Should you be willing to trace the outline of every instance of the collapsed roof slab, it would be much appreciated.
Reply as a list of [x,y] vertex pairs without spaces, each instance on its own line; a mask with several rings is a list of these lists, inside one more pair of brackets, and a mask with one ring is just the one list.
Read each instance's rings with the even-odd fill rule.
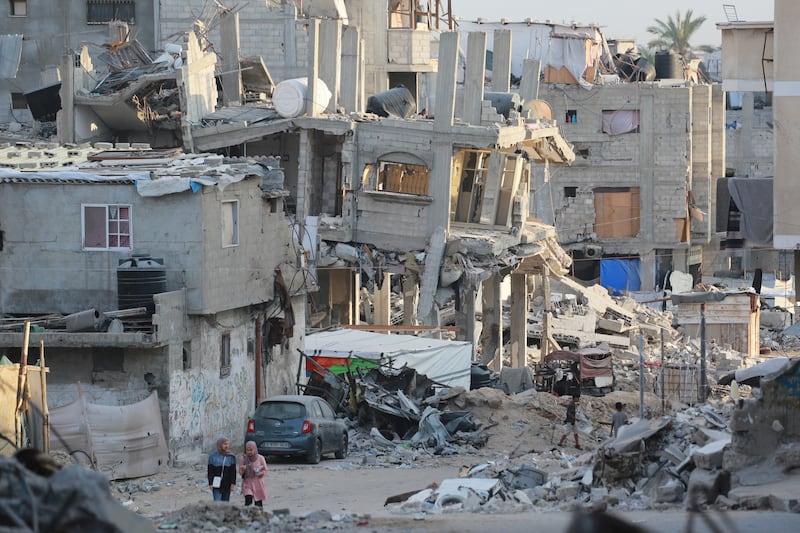
[[103,95],[92,95],[76,94],[74,98],[74,106],[87,106],[106,124],[117,130],[125,130],[146,131],[148,127],[147,123],[143,120],[136,106],[131,103],[131,99],[136,95],[146,90],[150,86],[156,86],[166,81],[175,83],[175,75],[173,74],[166,76],[162,74],[141,76],[131,81],[127,86],[116,92]]

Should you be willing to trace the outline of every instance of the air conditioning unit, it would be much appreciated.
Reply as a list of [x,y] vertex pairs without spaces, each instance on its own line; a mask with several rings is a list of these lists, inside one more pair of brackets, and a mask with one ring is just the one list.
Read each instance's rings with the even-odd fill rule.
[[590,258],[600,258],[603,250],[602,246],[596,245],[586,245],[584,248],[584,253],[585,257]]

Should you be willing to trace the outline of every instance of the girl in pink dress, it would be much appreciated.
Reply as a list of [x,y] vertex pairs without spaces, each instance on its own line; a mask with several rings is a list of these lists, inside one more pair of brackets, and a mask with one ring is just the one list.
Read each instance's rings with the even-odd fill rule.
[[257,446],[254,441],[247,441],[245,448],[245,455],[240,459],[239,471],[243,478],[242,487],[242,493],[245,498],[245,506],[249,506],[255,502],[255,506],[262,507],[264,501],[267,497],[266,489],[264,479],[268,471],[265,458],[258,453]]

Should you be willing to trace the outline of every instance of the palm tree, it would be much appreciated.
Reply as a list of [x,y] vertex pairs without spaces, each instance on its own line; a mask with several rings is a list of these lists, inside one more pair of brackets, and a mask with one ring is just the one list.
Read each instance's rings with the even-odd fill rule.
[[648,43],[648,47],[658,49],[669,49],[683,56],[688,59],[691,53],[691,47],[689,41],[691,37],[707,19],[703,16],[692,18],[693,12],[690,8],[683,17],[678,9],[674,16],[668,16],[666,22],[655,18],[655,25],[647,28],[647,32],[656,35],[657,38]]

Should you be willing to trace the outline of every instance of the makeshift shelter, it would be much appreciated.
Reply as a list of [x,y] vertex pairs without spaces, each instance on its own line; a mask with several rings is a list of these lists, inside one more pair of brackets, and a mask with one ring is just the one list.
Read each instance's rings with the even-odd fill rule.
[[[407,366],[426,376],[435,382],[450,387],[461,386],[468,390],[470,386],[470,369],[473,349],[471,343],[458,341],[449,341],[405,335],[390,335],[359,330],[341,329],[306,335],[303,354],[336,374],[344,374],[348,369],[369,368],[385,364],[397,369]],[[306,371],[313,371],[313,363],[307,363]]]
[[79,460],[89,457],[97,470],[109,476],[111,480],[140,477],[157,473],[167,464],[168,454],[159,407],[157,392],[153,392],[143,401],[131,405],[110,406],[90,404],[81,393],[77,401],[50,410],[51,436],[51,450],[64,450],[73,454],[80,452]]

